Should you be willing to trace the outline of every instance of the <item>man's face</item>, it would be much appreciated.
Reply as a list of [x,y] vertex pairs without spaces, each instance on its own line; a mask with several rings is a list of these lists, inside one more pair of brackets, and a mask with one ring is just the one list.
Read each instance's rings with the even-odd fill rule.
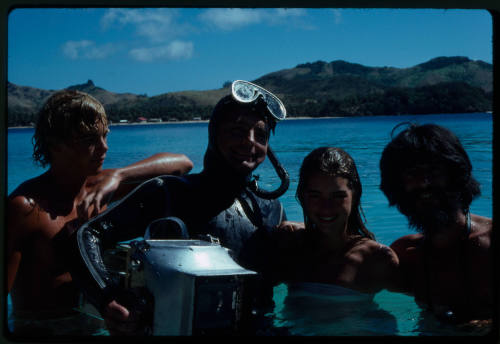
[[401,173],[401,178],[403,191],[401,199],[398,203],[398,208],[403,214],[407,216],[411,227],[415,228],[417,231],[426,233],[432,230],[441,228],[451,225],[456,219],[456,211],[461,208],[460,196],[459,192],[450,190],[449,175],[447,170],[442,164],[418,164],[409,168],[404,168]]
[[67,142],[60,144],[56,152],[58,158],[67,161],[67,163],[71,164],[71,167],[85,174],[90,175],[97,173],[102,170],[102,166],[105,159],[108,148],[107,141],[107,137],[109,130],[107,126],[99,125],[99,130],[95,133],[83,135],[81,134],[75,134],[74,137]]
[[267,153],[268,141],[268,130],[265,121],[258,115],[245,113],[234,117],[234,121],[226,120],[219,125],[217,131],[217,145],[220,152],[230,166],[239,173],[247,174],[253,171],[258,165],[264,161]]

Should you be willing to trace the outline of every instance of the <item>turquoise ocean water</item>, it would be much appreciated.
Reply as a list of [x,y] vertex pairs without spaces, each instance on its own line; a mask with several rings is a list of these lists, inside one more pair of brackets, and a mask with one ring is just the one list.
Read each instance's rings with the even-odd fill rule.
[[[299,167],[304,157],[313,149],[320,146],[336,146],[342,148],[352,155],[356,162],[363,186],[362,204],[368,227],[375,235],[378,241],[388,245],[401,236],[411,233],[407,226],[406,220],[396,209],[388,207],[387,200],[379,189],[380,177],[378,165],[382,150],[389,140],[391,131],[398,123],[409,121],[440,124],[454,131],[464,144],[473,164],[473,173],[480,183],[482,194],[471,206],[471,212],[492,218],[492,152],[493,130],[492,115],[484,113],[471,114],[392,116],[290,120],[278,124],[275,135],[270,140],[271,147],[290,174],[290,188],[281,198],[289,220],[302,221],[302,211],[295,197]],[[276,309],[273,315],[275,325],[287,327],[292,334],[315,335],[433,335],[464,334],[454,328],[436,323],[435,318],[421,311],[410,296],[384,291],[377,294],[371,302],[349,301],[341,296],[321,295],[309,295],[302,299],[287,297],[286,285],[280,285],[275,288]],[[112,126],[108,141],[109,149],[104,168],[123,166],[161,151],[185,153],[194,163],[193,173],[201,171],[204,153],[207,142],[207,123],[178,123],[151,125]],[[23,181],[42,173],[43,169],[34,165],[31,159],[32,149],[31,138],[33,134],[33,128],[8,128],[7,191],[11,192]],[[271,188],[279,183],[268,160],[254,173],[259,174],[262,185]]]

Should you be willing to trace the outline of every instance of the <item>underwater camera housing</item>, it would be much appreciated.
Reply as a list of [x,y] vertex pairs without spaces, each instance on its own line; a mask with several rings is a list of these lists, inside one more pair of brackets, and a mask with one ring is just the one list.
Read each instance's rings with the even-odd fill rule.
[[[125,290],[133,291],[136,295],[135,305],[139,305],[149,315],[141,317],[145,320],[143,326],[147,335],[175,335],[226,334],[237,333],[248,310],[244,295],[246,282],[254,276],[257,272],[245,269],[236,263],[229,254],[229,250],[221,246],[216,238],[207,235],[207,240],[195,240],[187,239],[187,232],[183,223],[178,218],[165,218],[153,222],[147,229],[143,240],[135,240],[125,244],[119,244],[116,249],[107,252],[104,257],[105,263],[115,275],[119,275],[121,287]],[[176,230],[181,239],[169,239]]]

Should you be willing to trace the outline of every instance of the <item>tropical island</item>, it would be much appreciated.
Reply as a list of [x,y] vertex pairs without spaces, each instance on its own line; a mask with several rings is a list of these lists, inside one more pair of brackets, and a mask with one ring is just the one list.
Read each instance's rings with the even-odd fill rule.
[[[451,113],[464,113],[487,112],[492,110],[493,90],[493,65],[482,61],[473,61],[466,57],[438,57],[409,68],[381,67],[369,67],[340,60],[329,62],[320,61],[300,64],[293,68],[280,70],[249,81],[259,84],[279,96],[285,104],[290,117],[324,117]],[[172,92],[150,97],[129,93],[113,93],[95,85],[91,79],[85,83],[66,87],[90,93],[104,104],[109,119],[114,123],[152,123],[201,120],[208,120],[214,105],[224,95],[230,92],[231,81],[225,82],[221,88],[213,90]],[[9,82],[7,87],[8,95],[8,110],[7,123],[9,127],[32,125],[39,110],[46,99],[56,91],[16,85]]]

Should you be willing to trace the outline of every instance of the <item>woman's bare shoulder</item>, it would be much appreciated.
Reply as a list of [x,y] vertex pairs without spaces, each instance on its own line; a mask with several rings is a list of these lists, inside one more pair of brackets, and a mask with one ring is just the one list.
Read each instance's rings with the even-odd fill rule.
[[389,263],[394,262],[395,264],[398,260],[396,253],[388,246],[371,239],[363,238],[358,241],[348,252],[348,256],[353,257],[357,257],[360,261],[367,262],[379,263],[384,261]]

